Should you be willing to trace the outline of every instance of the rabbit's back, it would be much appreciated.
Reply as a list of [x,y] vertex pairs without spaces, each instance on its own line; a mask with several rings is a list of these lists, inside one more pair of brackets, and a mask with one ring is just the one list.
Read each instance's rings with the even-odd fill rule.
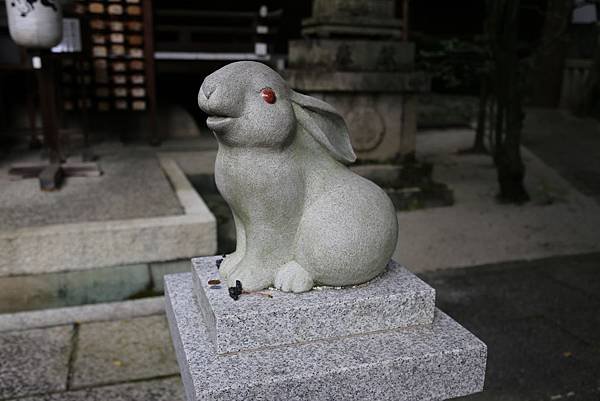
[[312,274],[315,282],[325,285],[340,286],[357,284],[370,280],[382,272],[394,251],[397,242],[398,228],[395,208],[384,191],[371,182],[347,170],[346,173],[331,180],[328,190],[322,194],[304,210],[297,232],[295,256],[296,261]]

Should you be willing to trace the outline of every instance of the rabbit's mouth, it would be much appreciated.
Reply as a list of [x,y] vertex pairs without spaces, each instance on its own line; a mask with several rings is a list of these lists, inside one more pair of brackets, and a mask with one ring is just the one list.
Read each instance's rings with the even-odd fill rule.
[[228,124],[234,120],[234,118],[229,116],[213,115],[214,116],[209,116],[206,121],[206,123],[209,129],[213,131],[222,131]]

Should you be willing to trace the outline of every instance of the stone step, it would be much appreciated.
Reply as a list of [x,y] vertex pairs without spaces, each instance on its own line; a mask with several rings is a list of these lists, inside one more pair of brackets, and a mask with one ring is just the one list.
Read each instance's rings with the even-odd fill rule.
[[[432,324],[318,341],[308,341],[293,345],[263,348],[258,350],[221,355],[217,353],[199,307],[194,299],[191,274],[183,273],[166,277],[166,309],[188,401],[199,400],[320,400],[339,399],[348,400],[439,400],[465,395],[482,390],[485,377],[486,345],[442,312],[437,311]],[[328,316],[320,315],[312,318],[316,325],[328,326],[331,321]],[[319,297],[324,295],[318,291],[314,291]]]
[[[217,244],[216,220],[175,162],[164,157],[157,162],[145,156],[125,154],[103,162],[104,175],[97,180],[72,182],[54,197],[40,197],[36,186],[34,190],[24,182],[0,180],[1,187],[8,185],[0,198],[0,273],[0,277],[41,274],[85,270],[107,267],[167,261],[185,258],[200,254],[211,255],[216,252]],[[25,207],[32,198],[36,203],[35,213]],[[114,199],[110,196],[99,196],[106,193],[115,194],[123,192],[123,196]],[[137,171],[139,175],[123,174],[127,170]],[[168,207],[169,203],[180,203]],[[153,183],[145,186],[139,183]],[[126,157],[129,161],[119,160]],[[137,168],[131,168],[133,162]]]
[[[391,260],[385,273],[368,283],[342,290],[324,287],[300,294],[287,293],[275,290],[268,291],[273,298],[251,294],[243,294],[237,302],[229,296],[227,285],[220,276],[215,263],[220,257],[205,257],[192,259],[193,284],[200,308],[207,323],[208,330],[219,354],[311,341],[321,339],[375,332],[410,326],[432,324],[435,306],[435,290],[404,268]],[[217,289],[207,283],[212,279],[220,279],[223,283]]]

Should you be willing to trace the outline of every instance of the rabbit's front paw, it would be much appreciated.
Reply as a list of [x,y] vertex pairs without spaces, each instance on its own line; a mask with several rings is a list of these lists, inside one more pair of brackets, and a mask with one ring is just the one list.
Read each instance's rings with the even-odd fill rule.
[[227,278],[229,277],[230,273],[234,270],[236,263],[229,259],[230,258],[225,258],[222,262],[219,268],[219,272],[222,277]]
[[308,291],[313,287],[314,283],[311,275],[296,262],[292,261],[287,263],[280,268],[276,275],[274,284],[276,288],[282,291],[298,293]]
[[237,255],[237,251],[223,258],[219,266],[219,272],[221,277],[228,278],[235,269],[241,258]]
[[273,273],[266,269],[255,268],[261,264],[253,263],[249,263],[245,260],[241,260],[230,273],[227,279],[229,286],[235,286],[237,281],[241,282],[244,290],[254,291],[266,288],[273,284]]

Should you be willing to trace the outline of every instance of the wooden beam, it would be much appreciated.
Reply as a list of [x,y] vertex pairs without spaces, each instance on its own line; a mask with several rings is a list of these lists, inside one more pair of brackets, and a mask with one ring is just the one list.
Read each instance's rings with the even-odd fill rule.
[[[96,177],[100,176],[104,173],[100,168],[97,163],[91,162],[71,162],[61,165],[62,173],[64,177],[73,177],[77,176],[82,177]],[[38,163],[18,163],[12,165],[8,171],[9,175],[19,176],[23,178],[32,178],[40,176],[50,165]]]
[[92,162],[84,162],[78,163],[71,162],[62,165],[63,174],[67,177],[96,177],[100,176],[104,173],[97,164]]
[[32,163],[20,163],[16,164],[12,164],[8,172],[9,175],[21,176],[23,178],[30,178],[37,177],[48,164]]

